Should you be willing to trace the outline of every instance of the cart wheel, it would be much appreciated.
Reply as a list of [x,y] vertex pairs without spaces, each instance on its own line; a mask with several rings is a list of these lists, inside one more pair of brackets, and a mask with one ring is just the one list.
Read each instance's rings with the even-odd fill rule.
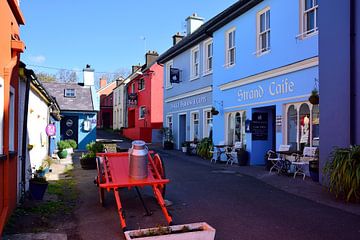
[[104,189],[100,187],[100,184],[104,182],[104,173],[103,168],[100,161],[101,161],[99,157],[96,158],[97,168],[97,183],[99,194],[100,199],[100,203],[103,207],[104,206],[105,194],[105,193]]
[[[164,163],[159,154],[155,154],[154,157],[154,162],[155,166],[159,173],[162,179],[165,179],[166,177],[165,168]],[[160,184],[159,186],[158,184],[158,189],[159,189],[163,197],[165,197],[166,185],[164,184]]]

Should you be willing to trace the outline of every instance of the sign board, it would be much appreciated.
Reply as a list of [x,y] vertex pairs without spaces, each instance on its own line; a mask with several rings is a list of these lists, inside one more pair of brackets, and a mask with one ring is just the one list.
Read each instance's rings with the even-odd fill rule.
[[48,124],[46,127],[45,131],[46,131],[47,136],[55,136],[56,134],[56,128],[55,124]]
[[266,113],[256,112],[252,114],[252,140],[267,140],[268,138],[268,113]]

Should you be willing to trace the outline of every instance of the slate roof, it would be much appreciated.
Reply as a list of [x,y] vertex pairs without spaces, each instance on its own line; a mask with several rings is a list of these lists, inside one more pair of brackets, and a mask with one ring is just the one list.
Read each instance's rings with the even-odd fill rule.
[[217,30],[231,21],[244,13],[259,3],[264,0],[239,0],[229,7],[202,25],[195,31],[191,34],[185,37],[178,43],[159,56],[157,60],[158,63],[163,64],[170,60],[174,57],[202,41],[212,36],[213,32]]
[[[43,83],[44,87],[46,88],[50,95],[54,97],[59,105],[61,111],[95,111],[94,108],[92,99],[91,88],[75,83]],[[75,89],[75,97],[65,97],[64,95],[65,89]]]

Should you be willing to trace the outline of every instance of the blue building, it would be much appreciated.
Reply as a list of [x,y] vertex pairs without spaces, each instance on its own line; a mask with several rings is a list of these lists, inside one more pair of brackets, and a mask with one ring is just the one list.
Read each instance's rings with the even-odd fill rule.
[[173,36],[173,46],[160,56],[157,61],[164,66],[164,126],[168,127],[172,130],[175,146],[178,150],[184,141],[192,141],[209,136],[212,120],[211,110],[212,104],[212,90],[213,54],[212,39],[205,31],[207,24],[203,24],[203,19],[194,14],[187,18],[187,36],[183,37],[179,33]]
[[215,108],[221,113],[213,118],[214,130],[214,143],[225,141],[228,145],[240,141],[250,154],[250,165],[257,165],[265,164],[264,155],[268,149],[278,149],[280,144],[290,144],[292,150],[302,150],[304,146],[317,146],[319,142],[319,106],[310,104],[308,99],[313,89],[318,87],[318,39],[317,16],[318,6],[316,0],[299,0],[295,1],[281,0],[246,0],[237,2],[226,10],[226,15],[219,21],[212,24],[207,31],[213,35],[214,54],[213,61],[213,100]]
[[99,110],[99,106],[94,85],[94,70],[88,66],[83,70],[84,76],[83,83],[43,83],[49,93],[55,98],[59,105],[62,118],[60,122],[56,122],[56,129],[61,129],[57,133],[56,139],[64,140],[68,139],[72,139],[77,142],[79,150],[86,150],[86,144],[96,140],[96,133],[97,113]]

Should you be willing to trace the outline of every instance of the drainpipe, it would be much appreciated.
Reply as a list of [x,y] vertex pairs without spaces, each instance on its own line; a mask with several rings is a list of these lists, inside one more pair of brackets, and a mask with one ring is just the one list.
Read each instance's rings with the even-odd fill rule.
[[356,73],[355,73],[357,65],[356,60],[356,46],[357,48],[356,41],[356,2],[355,0],[351,0],[350,3],[350,130],[350,145],[354,145],[355,144],[356,132],[357,134],[356,128],[358,127],[356,123],[356,97],[355,99],[356,93],[356,87],[355,83]]
[[26,169],[27,139],[27,129],[28,109],[29,98],[30,86],[31,81],[34,77],[34,74],[32,70],[25,69],[26,82],[25,97],[24,106],[24,110],[22,136],[22,142],[21,163],[22,169],[21,174],[21,200],[22,202],[25,200],[25,196],[26,176]]

